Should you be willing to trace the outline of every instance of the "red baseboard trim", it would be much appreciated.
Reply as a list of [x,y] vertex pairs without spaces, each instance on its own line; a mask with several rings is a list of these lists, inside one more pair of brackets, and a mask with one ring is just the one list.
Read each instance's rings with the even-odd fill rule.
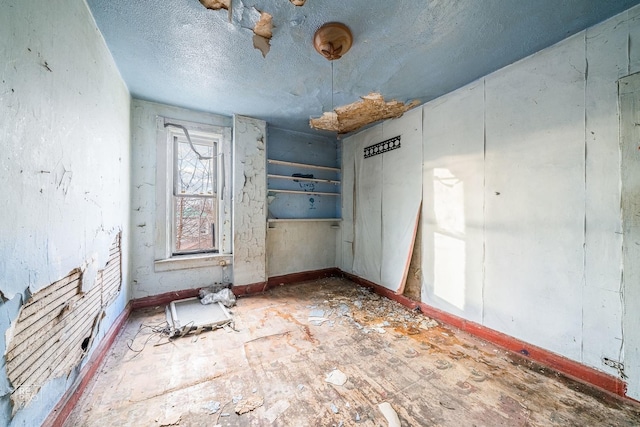
[[235,285],[231,288],[234,294],[238,297],[248,296],[262,293],[268,290],[269,288],[268,282],[260,282],[251,284],[243,285]]
[[42,424],[43,427],[62,427],[68,417],[72,411],[88,385],[101,365],[127,320],[132,310],[132,304],[128,303],[123,311],[116,319],[100,343],[96,348],[87,362],[81,369],[77,380],[66,392]]
[[268,284],[270,288],[276,286],[284,284],[291,284],[314,280],[331,277],[338,277],[342,276],[341,270],[337,268],[328,268],[324,269],[301,272],[277,276],[268,277]]
[[131,300],[132,309],[135,310],[143,308],[154,307],[168,304],[172,301],[198,296],[199,292],[199,289],[187,289],[185,290],[181,290],[168,292],[161,294],[135,299]]
[[527,343],[505,334],[430,306],[424,303],[417,302],[384,287],[349,273],[342,272],[343,276],[362,286],[371,288],[378,294],[398,302],[411,309],[420,308],[421,312],[427,316],[457,328],[514,353],[525,359],[530,359],[554,370],[572,379],[582,382],[618,396],[634,401],[626,396],[626,384],[622,380],[549,351]]
[[236,296],[247,296],[262,293],[277,286],[293,284],[330,277],[338,277],[342,276],[341,270],[337,268],[326,268],[328,269],[323,269],[300,272],[283,275],[269,277],[266,282],[262,282],[246,285],[233,286],[232,290]]

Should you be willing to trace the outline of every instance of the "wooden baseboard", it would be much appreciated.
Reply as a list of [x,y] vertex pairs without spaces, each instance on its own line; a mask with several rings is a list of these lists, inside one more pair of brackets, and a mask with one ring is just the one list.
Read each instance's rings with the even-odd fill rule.
[[362,286],[371,288],[378,294],[394,300],[411,309],[420,308],[421,312],[427,316],[452,326],[519,355],[525,359],[534,361],[552,369],[568,377],[612,394],[632,400],[626,396],[626,383],[620,379],[562,356],[476,323],[437,309],[421,302],[417,302],[386,288],[362,278],[342,271],[343,276]]
[[301,272],[269,277],[268,282],[269,287],[272,287],[284,284],[290,284],[330,277],[338,277],[342,276],[342,271],[337,268],[327,268],[323,269]]
[[81,369],[78,377],[74,383],[66,392],[42,424],[43,427],[62,427],[68,417],[83,394],[86,388],[101,365],[127,320],[132,310],[132,304],[128,303],[123,311],[116,319],[104,337],[91,355],[90,358]]
[[262,293],[277,286],[282,285],[294,284],[312,280],[322,279],[322,278],[343,276],[341,270],[337,268],[329,268],[325,269],[315,270],[310,271],[300,272],[283,275],[269,277],[267,281],[246,285],[233,286],[232,290],[236,296],[247,296]]
[[269,289],[268,282],[260,282],[251,284],[234,286],[231,288],[234,294],[238,297],[248,296],[263,293]]

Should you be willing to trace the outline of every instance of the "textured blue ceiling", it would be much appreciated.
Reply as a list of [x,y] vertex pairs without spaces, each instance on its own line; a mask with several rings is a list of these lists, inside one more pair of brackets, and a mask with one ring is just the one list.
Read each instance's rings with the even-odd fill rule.
[[[227,11],[206,10],[197,0],[88,0],[89,6],[125,81],[134,97],[223,115],[240,114],[260,118],[277,127],[309,132],[308,120],[336,106],[353,102],[372,91],[380,92],[388,99],[428,101],[561,40],[637,4],[640,0],[348,0],[308,0],[304,6],[296,7],[287,0],[234,0],[231,23]],[[349,53],[334,63],[334,96],[331,90],[331,63],[316,53],[312,45],[313,34],[320,25],[332,21],[343,22],[351,28],[355,43]],[[270,51],[265,58],[252,46],[252,8],[271,13],[274,25]]]

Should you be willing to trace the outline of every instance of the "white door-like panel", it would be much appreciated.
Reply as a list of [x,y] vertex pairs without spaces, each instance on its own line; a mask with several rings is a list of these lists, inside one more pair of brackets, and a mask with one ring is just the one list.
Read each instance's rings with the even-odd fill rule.
[[621,145],[622,210],[624,239],[623,250],[624,285],[624,360],[625,372],[628,377],[628,386],[627,395],[635,399],[640,399],[640,335],[638,307],[640,307],[640,153],[640,126],[640,74],[635,74],[620,81]]
[[382,123],[382,141],[401,135],[401,147],[377,156],[382,158],[382,173],[383,177],[382,194],[382,243],[381,280],[380,284],[392,290],[397,290],[404,285],[411,257],[422,193],[422,109],[418,108],[406,113],[400,118]]
[[355,167],[356,193],[354,222],[355,226],[354,247],[355,253],[354,257],[353,272],[357,275],[380,285],[381,277],[382,231],[382,156],[376,156],[364,159],[364,148],[375,143],[382,141],[382,126],[377,126],[359,133],[344,143],[354,144],[355,151]]
[[585,165],[585,110],[584,101],[586,60],[583,33],[486,78],[486,172],[485,201],[486,252],[484,300],[485,308],[485,325],[576,360],[581,360],[582,325],[582,289],[584,278]]

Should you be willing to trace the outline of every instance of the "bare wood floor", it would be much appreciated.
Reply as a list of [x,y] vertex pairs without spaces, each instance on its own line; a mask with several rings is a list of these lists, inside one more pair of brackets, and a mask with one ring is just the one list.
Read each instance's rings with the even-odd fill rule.
[[[377,408],[379,403],[388,401],[397,412],[403,426],[640,426],[640,407],[594,391],[459,331],[446,327],[343,279],[324,279],[293,286],[284,286],[258,296],[240,299],[233,311],[237,331],[216,330],[168,341],[147,327],[160,325],[165,321],[163,307],[134,312],[97,375],[67,421],[66,426],[170,426],[386,426],[387,422]],[[325,382],[326,374],[337,368],[348,376],[348,381],[342,387]],[[263,399],[263,405],[239,416],[235,411],[236,405]],[[322,309],[326,321],[319,326],[309,323],[309,316]],[[221,408],[215,412],[217,401]]]

